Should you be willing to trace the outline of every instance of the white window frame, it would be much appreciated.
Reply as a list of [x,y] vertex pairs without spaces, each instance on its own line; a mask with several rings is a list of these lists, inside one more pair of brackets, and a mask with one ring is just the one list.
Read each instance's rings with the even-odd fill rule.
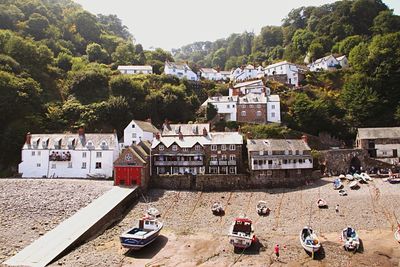
[[235,144],[231,144],[229,149],[232,151],[235,151],[236,149],[236,145]]
[[81,169],[86,169],[87,167],[87,163],[86,162],[82,162]]
[[232,154],[229,156],[229,160],[232,161],[236,161],[236,155],[234,154]]
[[224,151],[228,150],[227,149],[226,145],[224,144],[221,145],[221,150]]
[[172,145],[172,151],[177,151],[178,150],[178,146],[176,145]]
[[262,112],[258,110],[257,112],[256,110],[256,117],[261,117],[262,113]]
[[229,174],[235,174],[236,172],[236,168],[232,166],[230,166],[229,169]]
[[40,168],[41,167],[41,163],[37,163],[37,167]]
[[159,151],[164,151],[165,147],[164,145],[159,145]]
[[102,158],[102,152],[98,151],[97,153],[96,151],[96,158]]
[[196,151],[200,151],[201,150],[201,146],[197,144],[196,146],[195,144],[195,149]]
[[132,133],[132,138],[136,138],[137,136],[137,134],[136,133]]
[[211,151],[217,151],[218,148],[217,145],[211,145]]

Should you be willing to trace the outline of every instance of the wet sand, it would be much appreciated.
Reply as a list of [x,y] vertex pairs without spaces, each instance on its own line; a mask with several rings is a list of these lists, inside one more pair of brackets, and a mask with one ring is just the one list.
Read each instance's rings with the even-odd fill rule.
[[[67,266],[235,266],[399,266],[400,246],[394,239],[393,232],[397,224],[395,215],[400,213],[400,185],[392,185],[378,179],[363,185],[357,190],[350,190],[345,182],[345,188],[348,192],[348,196],[340,196],[332,185],[333,178],[323,178],[314,184],[293,189],[280,189],[243,192],[228,192],[206,193],[199,192],[152,190],[138,201],[124,219],[98,237],[79,247],[53,264]],[[165,225],[160,237],[151,245],[139,251],[128,251],[120,246],[119,235],[132,226],[137,224],[137,220],[150,205],[159,208]],[[253,220],[259,242],[243,253],[235,253],[227,238],[228,229],[234,218],[243,214]],[[306,225],[311,225],[320,237],[323,248],[313,260],[305,252],[300,245],[298,238],[299,231]],[[340,230],[350,225],[356,227],[363,244],[358,253],[345,252],[339,241]],[[259,218],[254,208],[259,200],[266,200],[271,210],[271,215]],[[221,217],[212,215],[210,208],[214,201],[220,201],[225,207],[225,215]],[[316,202],[319,197],[325,198],[329,205],[328,209],[317,209]],[[281,257],[277,262],[273,253],[273,247],[277,242],[281,247]],[[335,204],[339,204],[339,213],[335,212]]]

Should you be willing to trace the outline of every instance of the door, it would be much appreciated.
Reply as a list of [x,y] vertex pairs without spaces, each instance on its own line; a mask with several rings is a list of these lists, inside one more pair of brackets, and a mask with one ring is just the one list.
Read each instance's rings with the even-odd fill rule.
[[393,157],[398,157],[398,154],[397,149],[393,149]]

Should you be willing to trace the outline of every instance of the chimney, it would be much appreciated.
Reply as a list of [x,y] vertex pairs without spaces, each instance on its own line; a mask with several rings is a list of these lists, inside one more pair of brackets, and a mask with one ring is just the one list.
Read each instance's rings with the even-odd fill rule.
[[27,145],[31,145],[31,134],[29,131],[26,135],[26,141],[25,142]]
[[203,136],[206,136],[204,137],[208,136],[208,132],[206,128],[204,126],[203,131]]
[[308,144],[308,136],[304,134],[304,136],[303,134],[301,138],[305,144]]
[[183,141],[181,140],[183,140],[183,135],[181,131],[179,131],[179,140]]
[[83,127],[80,127],[78,130],[78,135],[80,136],[84,136],[85,135],[85,131]]
[[242,131],[241,129],[241,126],[239,125],[237,130],[240,135]]
[[155,135],[156,139],[159,140],[160,140],[160,134],[158,131]]
[[146,121],[146,122],[151,123],[152,123],[151,117],[150,119],[149,117]]

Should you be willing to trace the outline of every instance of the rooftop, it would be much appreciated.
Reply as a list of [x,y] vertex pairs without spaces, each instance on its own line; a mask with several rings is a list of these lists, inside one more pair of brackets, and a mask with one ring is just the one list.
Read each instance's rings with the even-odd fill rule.
[[166,124],[164,123],[162,132],[162,136],[178,136],[180,132],[181,132],[183,136],[202,136],[203,134],[203,129],[205,128],[209,133],[210,129],[210,125],[208,123],[204,124]]
[[247,142],[247,147],[249,152],[252,151],[293,151],[298,150],[300,151],[311,150],[311,149],[303,140],[299,139],[248,139]]
[[400,139],[400,127],[383,127],[381,128],[358,128],[358,136],[357,134],[358,139]]
[[238,82],[235,86],[234,84],[234,88],[238,88],[247,86],[252,85],[258,85],[258,83],[261,87],[261,85],[264,86],[263,81],[259,79],[257,80],[250,81],[239,83]]
[[143,131],[147,132],[156,133],[161,132],[150,122],[137,120],[133,120],[134,123],[140,127]]
[[152,66],[148,65],[120,65],[119,67],[118,65],[118,70],[148,70],[152,71]]

